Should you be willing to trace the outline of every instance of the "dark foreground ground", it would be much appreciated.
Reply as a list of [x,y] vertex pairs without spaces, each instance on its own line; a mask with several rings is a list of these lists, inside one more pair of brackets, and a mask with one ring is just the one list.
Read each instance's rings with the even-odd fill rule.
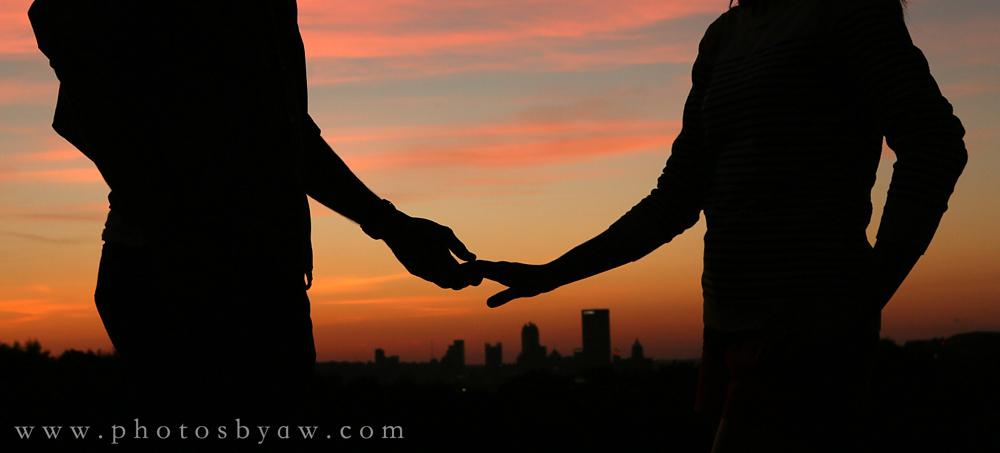
[[[33,450],[102,451],[242,451],[246,450],[317,451],[406,451],[421,445],[440,451],[589,451],[591,447],[629,451],[708,452],[712,426],[692,413],[698,367],[694,361],[629,364],[569,372],[565,369],[519,372],[511,366],[496,371],[476,366],[445,372],[436,364],[364,364],[330,363],[318,365],[316,385],[304,390],[306,401],[261,411],[188,406],[176,408],[168,415],[147,406],[149,395],[138,395],[136,385],[124,376],[118,357],[70,351],[57,358],[31,345],[0,345],[0,452]],[[1000,452],[1000,332],[975,332],[943,339],[909,342],[901,346],[883,339],[869,404],[862,415],[861,451],[904,452]],[[253,407],[254,394],[246,395],[247,407]]]

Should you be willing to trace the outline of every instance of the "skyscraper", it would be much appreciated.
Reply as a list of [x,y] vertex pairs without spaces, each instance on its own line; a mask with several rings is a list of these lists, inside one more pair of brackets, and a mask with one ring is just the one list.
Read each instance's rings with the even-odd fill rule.
[[522,344],[522,351],[537,349],[540,345],[540,335],[538,327],[529,321],[522,328],[521,334]]
[[529,322],[523,326],[521,334],[522,344],[522,348],[517,360],[517,364],[524,369],[532,369],[544,367],[546,354],[546,347],[540,345],[540,339],[539,330],[534,324]]
[[441,361],[441,365],[442,369],[456,372],[464,370],[465,364],[465,355],[464,340],[454,340],[453,344],[449,345],[445,355]]
[[487,369],[495,370],[501,368],[502,364],[502,343],[498,342],[494,346],[489,343],[485,343],[485,359]]
[[605,365],[609,363],[611,356],[610,331],[609,309],[589,309],[582,311],[583,355],[586,366],[592,366]]

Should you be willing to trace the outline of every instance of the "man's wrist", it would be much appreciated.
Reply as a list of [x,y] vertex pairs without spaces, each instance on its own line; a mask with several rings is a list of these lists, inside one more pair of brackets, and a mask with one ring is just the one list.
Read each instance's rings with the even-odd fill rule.
[[376,203],[375,208],[371,210],[367,219],[360,224],[363,231],[370,237],[377,240],[384,239],[388,236],[391,236],[399,227],[402,220],[409,218],[408,216],[400,211],[388,200],[382,199]]

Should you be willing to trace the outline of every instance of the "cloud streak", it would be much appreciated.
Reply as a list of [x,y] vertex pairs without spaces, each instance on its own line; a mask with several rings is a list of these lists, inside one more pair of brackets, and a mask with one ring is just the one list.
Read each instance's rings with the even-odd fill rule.
[[27,11],[31,3],[31,0],[4,0],[0,5],[0,54],[24,54],[38,51],[36,43],[27,15]]
[[[407,38],[422,36],[476,36],[475,42],[503,40],[528,36],[546,36],[569,37],[632,28],[660,20],[707,12],[722,12],[726,7],[716,0],[700,0],[678,1],[648,0],[617,1],[613,0],[579,0],[572,2],[557,0],[517,0],[495,1],[441,0],[372,0],[364,3],[350,2],[328,2],[320,0],[299,0],[299,20],[301,28],[306,31],[362,31],[378,30],[377,34]],[[412,52],[411,48],[403,46],[391,53]]]
[[[700,31],[691,29],[686,18],[701,14],[715,15],[725,10],[725,4],[715,0],[680,2],[642,0],[632,1],[586,0],[570,2],[546,0],[496,1],[418,0],[377,0],[360,6],[349,2],[300,1],[300,25],[310,61],[310,81],[315,84],[338,83],[386,78],[423,76],[473,70],[589,70],[633,64],[693,61]],[[696,27],[704,28],[701,19]]]
[[491,145],[461,145],[449,147],[437,147],[433,149],[414,149],[406,151],[354,158],[350,159],[350,165],[364,169],[370,168],[457,167],[468,166],[485,167],[531,166],[572,163],[592,160],[598,157],[631,152],[651,151],[669,144],[674,136],[667,134],[638,135],[571,138],[534,142]]
[[39,299],[26,299],[0,300],[0,321],[7,323],[19,323],[40,320],[50,316],[60,314],[72,316],[81,312],[89,312],[93,310],[93,305],[88,303],[63,303],[47,298]]
[[548,122],[440,127],[437,131],[414,133],[407,131],[386,132],[341,136],[335,132],[329,137],[330,142],[358,140],[410,142],[418,138],[427,139],[433,144],[408,145],[389,151],[364,155],[344,156],[350,166],[357,169],[431,167],[510,167],[561,164],[594,160],[601,157],[625,153],[659,151],[670,145],[680,127],[678,121],[648,122],[610,121],[573,123]]
[[19,183],[103,183],[104,181],[99,171],[95,168],[73,168],[69,169],[56,169],[24,170],[0,169],[0,182]]
[[21,163],[42,162],[49,162],[73,160],[85,160],[85,156],[78,150],[70,148],[71,149],[62,149],[51,151],[42,151],[31,153],[14,154],[9,157],[9,161]]
[[0,231],[0,235],[33,241],[41,242],[64,245],[76,245],[91,241],[87,239],[59,238],[52,238],[45,236],[30,233],[26,233],[7,231]]
[[367,291],[377,289],[381,284],[411,277],[409,273],[399,273],[395,274],[374,276],[364,276],[344,275],[327,277],[325,276],[316,276],[309,294],[316,295],[320,295],[353,292]]
[[54,103],[57,96],[58,86],[57,82],[47,80],[43,81],[16,79],[0,79],[0,105],[18,105],[22,104],[41,105],[48,105]]
[[[422,296],[407,296],[405,297],[387,297],[371,298],[349,299],[333,300],[314,302],[319,305],[383,305],[387,304],[394,305],[430,304],[455,302],[465,300],[464,298],[458,297]],[[437,309],[435,307],[425,307],[421,309],[432,310]]]
[[58,220],[65,221],[104,222],[109,209],[107,202],[97,202],[95,203],[82,203],[34,206],[35,205],[0,205],[0,219]]

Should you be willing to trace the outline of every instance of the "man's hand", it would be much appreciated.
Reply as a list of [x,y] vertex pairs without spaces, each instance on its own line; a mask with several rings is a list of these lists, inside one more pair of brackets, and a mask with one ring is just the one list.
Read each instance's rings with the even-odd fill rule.
[[553,290],[560,285],[548,265],[532,265],[514,262],[473,261],[462,265],[463,268],[468,268],[475,275],[495,281],[510,287],[494,295],[487,300],[488,307],[495,308],[517,298],[530,297]]
[[471,285],[475,286],[481,283],[482,277],[475,274],[465,267],[461,267],[452,254],[465,261],[472,261],[476,258],[455,235],[451,229],[426,219],[401,215],[394,218],[391,225],[387,225],[382,238],[390,248],[396,257],[411,274],[436,284],[441,287],[458,290]]

